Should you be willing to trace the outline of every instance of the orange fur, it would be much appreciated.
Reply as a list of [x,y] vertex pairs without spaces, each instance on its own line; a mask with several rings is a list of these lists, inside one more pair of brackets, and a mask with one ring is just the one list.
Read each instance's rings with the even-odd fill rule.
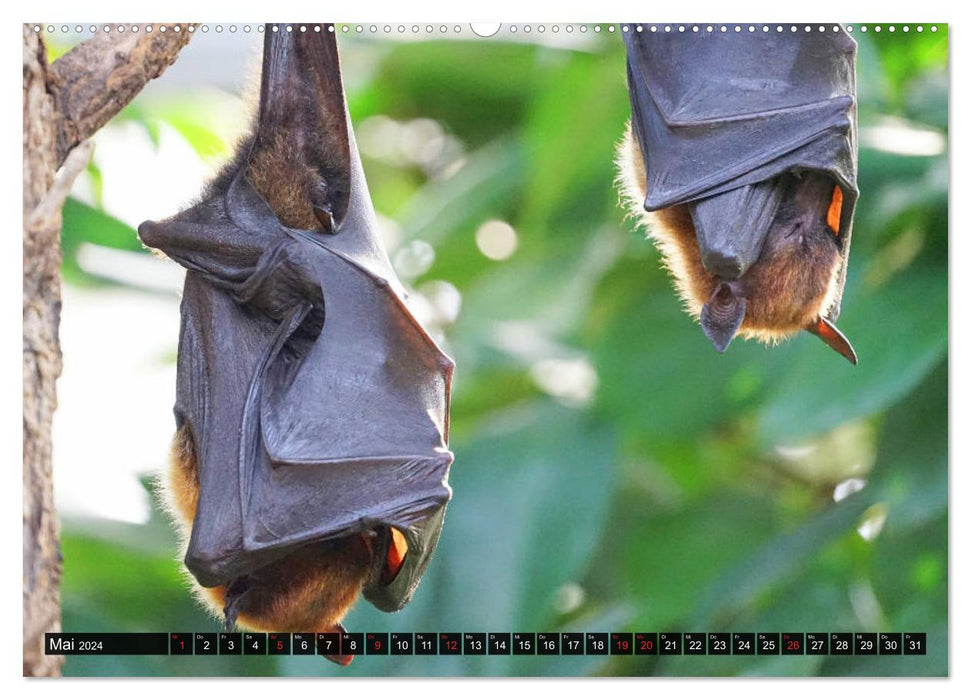
[[[199,482],[195,452],[191,434],[186,423],[175,434],[170,449],[170,465],[166,487],[163,492],[168,500],[168,510],[171,515],[180,517],[187,522],[190,529],[197,508],[199,488]],[[183,536],[187,539],[189,533],[184,531]]]
[[[834,303],[839,262],[838,249],[832,245],[798,249],[786,241],[784,236],[769,234],[759,259],[740,280],[744,285],[747,304],[745,318],[737,334],[747,339],[754,338],[766,343],[774,343],[805,328],[819,317],[826,315]],[[639,145],[629,125],[617,153],[618,181],[623,201],[632,215],[645,227],[661,253],[664,263],[689,314],[698,321],[702,309],[721,279],[704,268],[691,216],[687,205],[678,205],[648,213],[643,207],[647,186],[647,177]]]
[[[371,568],[371,551],[365,535],[355,535],[344,538],[310,544],[255,572],[250,577],[254,582],[242,603],[237,620],[240,626],[250,630],[287,632],[310,631],[334,631],[358,597]],[[190,535],[198,501],[199,483],[194,446],[187,424],[176,432],[171,449],[170,467],[162,485],[165,504],[181,534],[183,556]],[[226,586],[203,588],[192,579],[197,597],[217,617],[221,617],[225,606]]]

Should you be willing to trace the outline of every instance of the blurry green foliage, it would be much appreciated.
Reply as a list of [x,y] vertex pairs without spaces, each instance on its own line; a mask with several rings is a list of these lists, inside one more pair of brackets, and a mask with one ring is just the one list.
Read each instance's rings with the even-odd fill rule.
[[[947,673],[947,152],[917,156],[861,147],[853,255],[840,324],[859,350],[860,365],[852,368],[810,336],[771,349],[739,341],[720,357],[681,309],[652,246],[624,220],[613,186],[613,150],[629,114],[620,37],[592,36],[581,51],[499,41],[343,42],[351,114],[358,126],[370,116],[434,119],[464,146],[464,164],[448,177],[429,177],[414,165],[364,157],[376,209],[399,223],[403,242],[421,238],[435,247],[434,264],[410,284],[446,279],[462,294],[462,312],[447,333],[448,350],[458,361],[452,406],[455,492],[438,552],[409,608],[390,617],[361,602],[345,623],[357,631],[927,631],[927,657],[361,657],[345,670],[317,658],[69,658],[65,674],[548,675],[573,674],[938,675]],[[64,628],[70,630],[203,631],[218,625],[193,605],[177,570],[174,537],[157,516],[145,527],[71,522],[64,525]],[[859,34],[860,132],[890,115],[947,138],[947,30],[935,33]],[[80,240],[137,251],[135,233],[103,212],[72,200],[65,210],[65,273],[72,283],[80,278],[72,254]],[[151,124],[166,119],[204,156],[226,147],[191,103],[177,101],[148,115],[135,104],[124,116]],[[592,400],[565,400],[536,379],[537,360],[585,360],[598,376]],[[504,262],[489,260],[476,249],[475,230],[492,218],[507,220],[519,234],[517,252]],[[886,523],[870,542],[856,531],[873,507],[886,510]],[[868,480],[862,491],[834,504],[833,487],[850,476]],[[370,70],[355,70],[354,57],[371,56]]]

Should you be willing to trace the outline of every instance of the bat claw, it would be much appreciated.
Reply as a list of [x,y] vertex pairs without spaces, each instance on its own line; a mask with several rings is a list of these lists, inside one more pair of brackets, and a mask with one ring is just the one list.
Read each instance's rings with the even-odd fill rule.
[[335,232],[336,227],[332,211],[330,207],[326,205],[322,206],[314,206],[313,211],[318,221],[326,232],[331,233]]

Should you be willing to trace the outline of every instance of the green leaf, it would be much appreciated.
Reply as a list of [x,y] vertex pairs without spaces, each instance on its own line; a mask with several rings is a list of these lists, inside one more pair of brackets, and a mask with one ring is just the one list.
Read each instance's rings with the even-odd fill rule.
[[76,284],[89,284],[103,282],[100,278],[91,275],[82,270],[77,261],[78,251],[84,242],[124,250],[148,253],[138,238],[135,230],[121,221],[112,217],[101,210],[69,197],[63,206],[62,246],[63,253],[62,270],[65,279]]
[[847,291],[839,324],[855,346],[860,359],[857,367],[842,361],[807,333],[796,341],[788,372],[774,387],[760,412],[759,431],[765,445],[820,433],[843,422],[870,415],[887,407],[911,390],[939,361],[947,347],[947,290],[941,276],[943,270],[933,267],[916,266],[878,289]]

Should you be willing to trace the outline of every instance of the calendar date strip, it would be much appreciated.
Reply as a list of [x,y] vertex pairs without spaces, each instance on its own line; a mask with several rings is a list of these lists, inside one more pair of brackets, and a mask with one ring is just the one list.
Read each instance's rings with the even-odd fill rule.
[[493,632],[418,633],[378,632],[354,633],[254,633],[250,632],[144,633],[78,633],[62,632],[45,634],[45,654],[52,655],[186,655],[192,656],[237,655],[436,655],[549,655],[562,656],[585,655],[619,656],[628,655],[699,655],[722,656],[805,655],[877,655],[881,656],[926,655],[926,633],[904,632],[825,632],[773,633],[721,632],[551,632],[529,633]]

